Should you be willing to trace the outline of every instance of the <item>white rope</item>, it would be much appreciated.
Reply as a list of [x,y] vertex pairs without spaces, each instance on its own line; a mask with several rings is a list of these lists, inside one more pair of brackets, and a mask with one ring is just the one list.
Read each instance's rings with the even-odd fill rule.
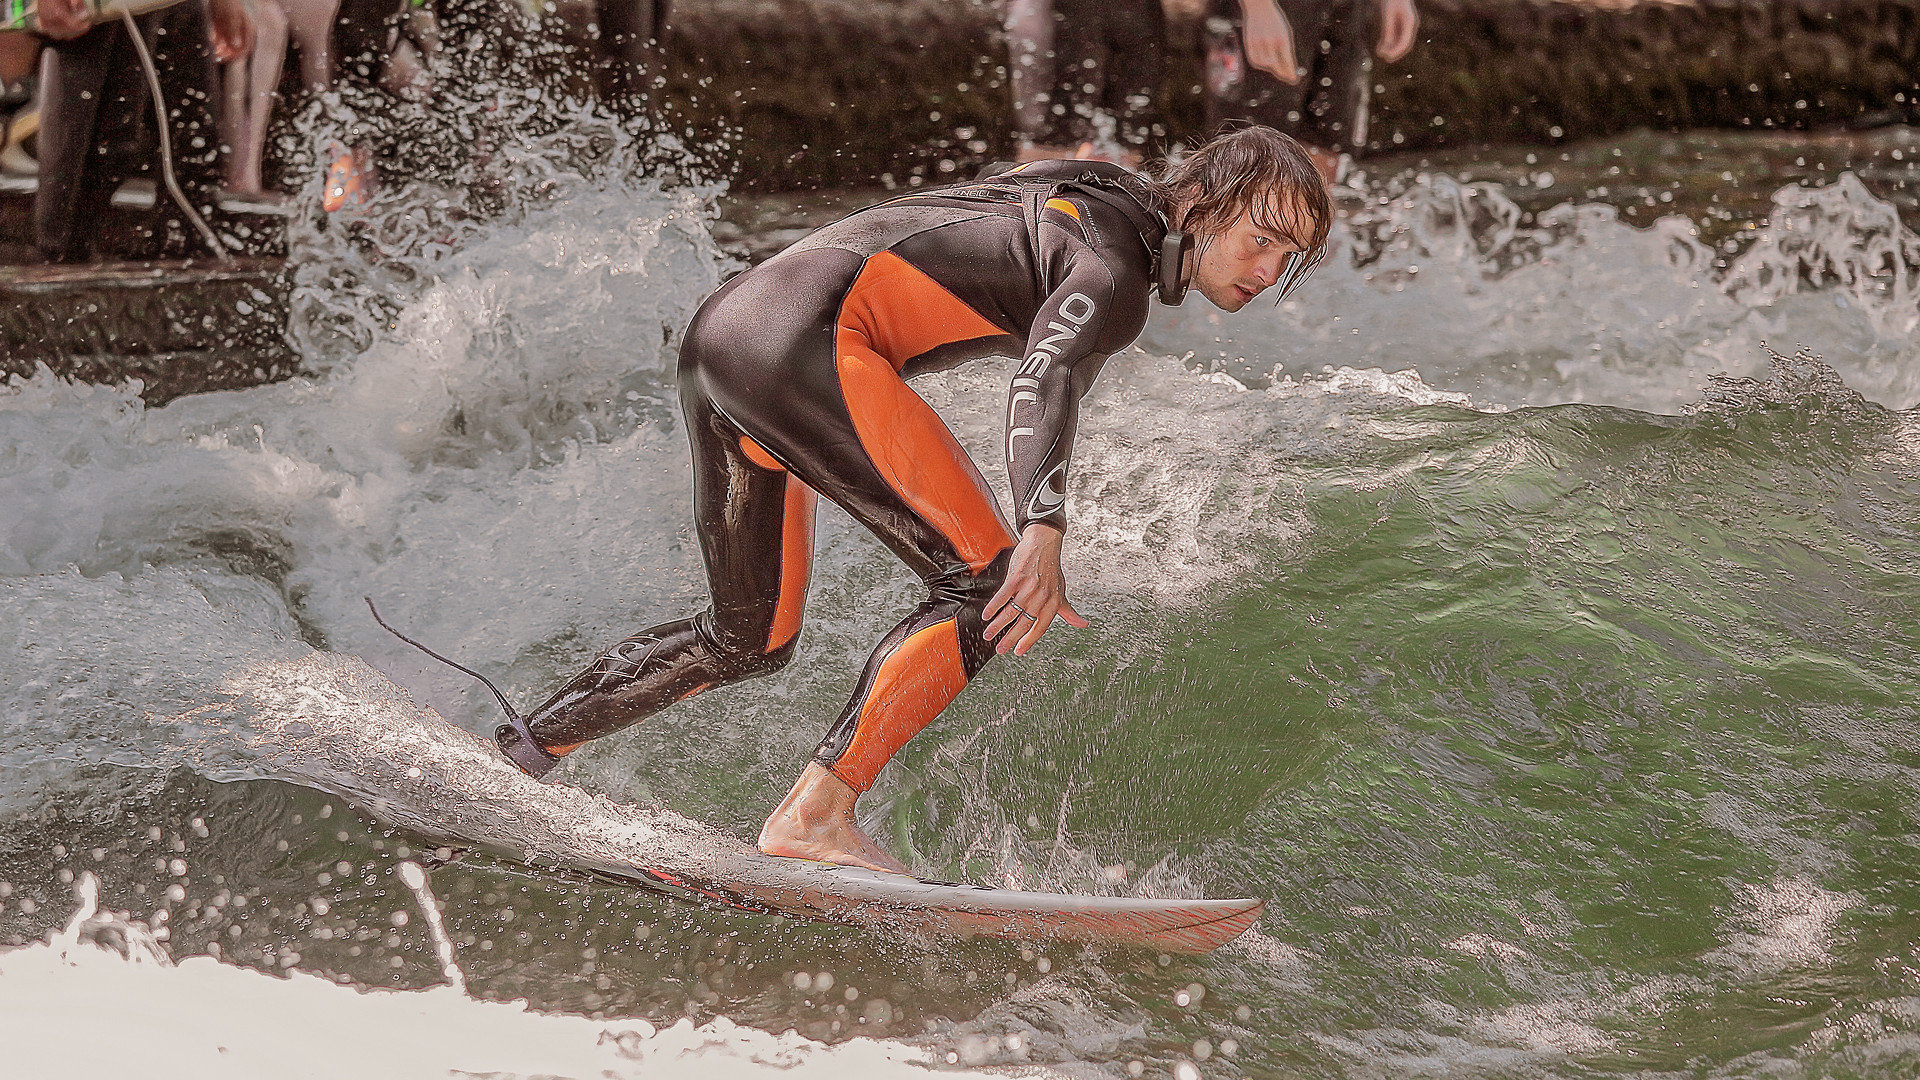
[[234,258],[191,205],[179,185],[174,174],[167,112],[159,76],[132,11],[122,8],[121,15],[146,74],[150,89],[157,126],[163,178],[169,193],[220,260],[230,262]]

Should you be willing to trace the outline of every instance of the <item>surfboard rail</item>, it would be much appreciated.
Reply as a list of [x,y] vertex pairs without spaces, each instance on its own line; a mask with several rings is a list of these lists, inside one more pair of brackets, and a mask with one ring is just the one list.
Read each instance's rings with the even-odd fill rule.
[[1208,953],[1243,934],[1260,917],[1265,902],[1258,899],[1168,899],[1086,895],[1016,890],[932,881],[852,867],[751,853],[731,860],[730,874],[693,876],[660,868],[600,863],[590,868],[599,874],[696,902],[891,932],[947,938],[1040,941],[1132,947],[1187,954]]

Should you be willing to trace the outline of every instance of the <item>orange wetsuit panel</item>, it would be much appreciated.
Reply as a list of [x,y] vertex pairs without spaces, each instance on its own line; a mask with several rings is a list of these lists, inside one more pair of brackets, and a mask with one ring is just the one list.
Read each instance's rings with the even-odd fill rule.
[[916,511],[939,530],[972,567],[979,570],[1013,542],[985,479],[936,413],[897,374],[905,361],[943,344],[1004,333],[905,261],[885,251],[868,260],[842,307],[835,343],[840,384],[857,435],[880,475]]
[[739,440],[740,447],[744,455],[755,464],[767,469],[785,471],[783,466],[762,447],[750,437],[742,435]]
[[885,358],[897,372],[907,361],[948,343],[1008,335],[1008,331],[988,320],[918,268],[891,251],[883,251],[868,257],[841,305],[836,345],[844,349],[849,335],[857,335],[870,350]]
[[[789,476],[786,485],[781,548],[781,572],[777,605],[769,631],[765,651],[771,653],[788,644],[797,634],[803,618],[813,549],[816,494],[797,478]],[[752,438],[742,435],[738,441],[745,457],[760,467],[785,472],[785,468]]]
[[813,548],[816,497],[813,491],[796,478],[789,476],[785,499],[785,514],[782,538],[782,564],[778,602],[771,627],[766,651],[770,653],[788,644],[798,633],[804,614]]
[[879,771],[903,745],[932,721],[964,688],[969,678],[962,660],[956,621],[947,619],[913,633],[882,664],[862,706],[854,737],[830,768],[833,773],[861,793],[871,788]]

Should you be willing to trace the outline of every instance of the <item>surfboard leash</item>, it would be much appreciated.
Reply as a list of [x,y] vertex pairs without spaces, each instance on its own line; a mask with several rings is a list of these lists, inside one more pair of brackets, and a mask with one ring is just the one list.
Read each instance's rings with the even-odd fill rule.
[[[502,751],[522,770],[537,778],[552,768],[558,759],[542,749],[534,739],[527,721],[521,716],[501,691],[484,675],[436,652],[427,646],[395,629],[383,620],[370,596],[362,596],[376,623],[399,639],[429,656],[478,680],[492,692],[506,714],[508,725],[520,738],[512,748],[502,745]],[[529,761],[516,751],[523,747],[528,748],[538,757]]]

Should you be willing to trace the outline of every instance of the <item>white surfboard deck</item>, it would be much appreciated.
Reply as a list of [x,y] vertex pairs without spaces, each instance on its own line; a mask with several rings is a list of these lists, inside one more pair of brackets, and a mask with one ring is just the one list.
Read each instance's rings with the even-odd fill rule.
[[[357,658],[317,652],[297,661],[262,663],[230,679],[235,726],[251,732],[247,745],[291,780],[334,792],[385,822],[453,845],[497,851],[536,867],[556,866],[606,877],[691,900],[914,936],[1076,942],[1189,953],[1206,953],[1236,938],[1258,920],[1263,901],[1087,896],[951,884],[760,853],[738,839],[669,811],[631,806],[560,783],[543,783],[521,773],[494,746],[411,701],[402,689]],[[195,725],[206,725],[219,703],[196,710]]]
[[895,874],[766,855],[746,848],[730,859],[724,876],[643,866],[584,865],[580,867],[688,898],[716,902],[742,909],[946,938],[988,938],[1126,946],[1189,954],[1209,952],[1239,936],[1258,919],[1264,903],[1256,899],[1163,899],[1036,892],[930,881]]

